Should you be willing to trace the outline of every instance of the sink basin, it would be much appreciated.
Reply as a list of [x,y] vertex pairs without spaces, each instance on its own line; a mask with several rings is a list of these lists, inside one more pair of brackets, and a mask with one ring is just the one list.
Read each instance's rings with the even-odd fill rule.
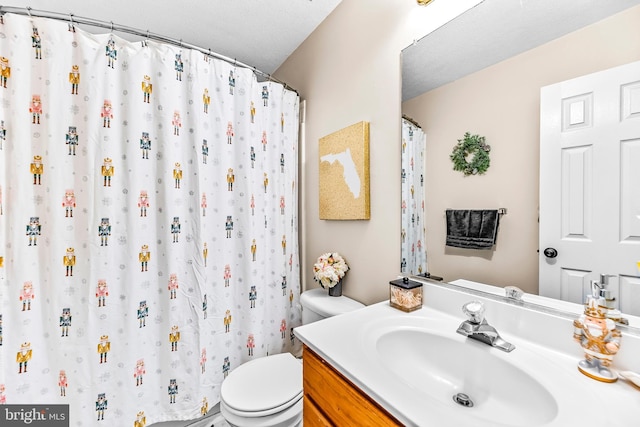
[[510,355],[517,353],[518,348],[511,354],[503,353],[484,344],[458,336],[452,331],[451,337],[429,330],[412,327],[401,327],[385,331],[377,336],[374,353],[393,376],[417,393],[424,394],[455,411],[464,411],[464,415],[490,424],[527,427],[547,424],[557,416],[558,405],[553,395],[538,381],[522,369],[509,361]]

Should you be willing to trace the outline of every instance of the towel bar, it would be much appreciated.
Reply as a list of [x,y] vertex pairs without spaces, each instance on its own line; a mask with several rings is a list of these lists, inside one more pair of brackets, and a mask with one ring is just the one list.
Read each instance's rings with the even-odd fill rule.
[[[507,208],[501,208],[497,209],[499,215],[506,215],[507,213]],[[453,210],[452,208],[448,208],[445,210]]]

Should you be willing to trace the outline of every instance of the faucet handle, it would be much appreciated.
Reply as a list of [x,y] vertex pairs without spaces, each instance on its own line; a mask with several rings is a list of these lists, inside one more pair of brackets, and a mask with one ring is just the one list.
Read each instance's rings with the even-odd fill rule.
[[463,305],[462,309],[463,313],[467,316],[469,321],[476,324],[480,324],[484,319],[484,305],[481,301],[473,300]]
[[505,296],[510,299],[521,301],[524,294],[523,290],[516,286],[507,286],[504,288],[505,292]]

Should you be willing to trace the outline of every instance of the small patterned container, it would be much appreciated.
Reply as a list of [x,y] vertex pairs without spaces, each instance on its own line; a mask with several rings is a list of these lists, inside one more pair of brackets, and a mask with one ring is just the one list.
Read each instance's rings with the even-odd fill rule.
[[408,276],[401,279],[395,280],[390,282],[390,306],[406,312],[410,312],[422,308],[423,292],[423,285],[418,282],[409,280]]

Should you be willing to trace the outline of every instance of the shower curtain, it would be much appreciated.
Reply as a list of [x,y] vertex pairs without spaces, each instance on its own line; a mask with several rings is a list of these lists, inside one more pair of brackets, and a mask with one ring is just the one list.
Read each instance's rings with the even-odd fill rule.
[[417,275],[427,273],[427,258],[425,244],[425,207],[424,184],[426,136],[420,127],[403,118],[402,123],[402,160],[401,178],[402,184],[401,213],[401,222],[402,226],[401,233],[401,273]]
[[259,82],[252,72],[195,51],[149,41],[129,42],[111,34],[94,35],[60,21],[6,14],[0,24],[0,241],[0,404],[70,404],[70,426],[140,426],[166,420],[192,419],[203,415],[219,401],[220,385],[231,370],[253,358],[295,349],[292,328],[300,324],[298,301],[300,291],[297,235],[298,95],[275,82]]

